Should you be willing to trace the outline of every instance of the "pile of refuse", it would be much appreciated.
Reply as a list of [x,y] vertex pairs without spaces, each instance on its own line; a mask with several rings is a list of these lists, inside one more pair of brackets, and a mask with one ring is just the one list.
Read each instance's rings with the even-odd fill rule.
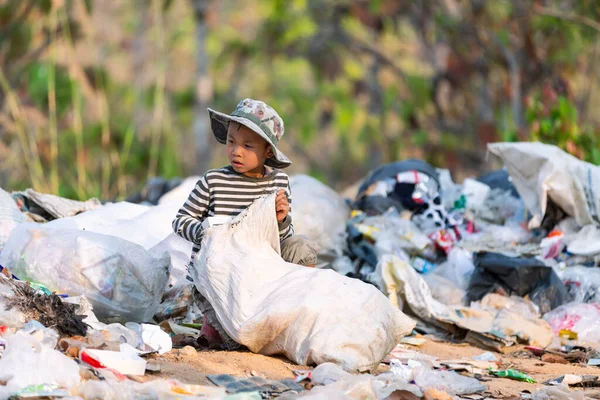
[[[455,396],[484,392],[490,376],[532,381],[527,375],[502,365],[491,352],[479,359],[447,362],[406,349],[423,335],[433,335],[454,342],[467,342],[486,351],[507,353],[524,347],[534,358],[600,366],[600,180],[600,167],[580,161],[553,146],[536,143],[494,143],[487,149],[504,164],[504,169],[456,184],[447,170],[439,170],[420,160],[403,160],[375,169],[363,180],[355,196],[345,199],[318,180],[300,174],[291,178],[293,220],[296,234],[308,236],[319,249],[317,269],[302,268],[281,260],[273,195],[262,198],[228,224],[209,228],[191,273],[195,284],[185,278],[192,245],[172,232],[171,221],[200,177],[169,181],[155,179],[129,201],[103,204],[96,199],[80,202],[29,190],[11,193],[0,190],[0,398],[116,398],[311,398],[386,398],[397,392],[411,398]],[[253,352],[268,355],[282,355],[299,365],[318,366],[312,371],[299,371],[295,380],[267,381],[254,377],[243,381],[227,375],[208,376],[214,386],[188,384],[169,378],[141,383],[132,378],[152,369],[151,356],[188,345],[201,349],[202,314],[193,301],[193,284],[210,301],[226,333]],[[559,382],[529,398],[580,398]],[[387,364],[387,373],[377,373],[381,363]]]

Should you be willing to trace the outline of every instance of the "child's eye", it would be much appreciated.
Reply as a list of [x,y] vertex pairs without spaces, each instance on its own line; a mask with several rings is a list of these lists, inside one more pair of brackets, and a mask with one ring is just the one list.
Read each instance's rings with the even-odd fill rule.
[[247,148],[251,148],[254,147],[248,144],[246,144],[245,147]]
[[228,138],[227,143],[232,144],[233,142],[233,140],[229,139]]

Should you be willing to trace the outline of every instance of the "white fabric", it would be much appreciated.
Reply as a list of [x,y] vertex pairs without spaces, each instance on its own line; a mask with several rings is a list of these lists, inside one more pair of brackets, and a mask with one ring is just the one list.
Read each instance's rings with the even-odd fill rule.
[[198,290],[208,299],[224,329],[233,339],[249,348],[252,352],[268,355],[282,354],[300,365],[334,362],[347,370],[373,370],[405,335],[409,334],[415,326],[414,322],[391,304],[385,296],[373,286],[338,274],[330,270],[319,270],[286,263],[281,257],[277,223],[275,216],[275,194],[257,200],[229,224],[212,227],[205,234],[201,250],[190,271]]
[[566,213],[575,218],[580,227],[590,224],[600,224],[600,167],[580,160],[555,146],[538,143],[494,143],[488,145],[488,150],[502,160],[510,175],[514,184],[523,200],[525,205],[533,215],[529,225],[530,229],[539,227],[545,214],[549,198]]

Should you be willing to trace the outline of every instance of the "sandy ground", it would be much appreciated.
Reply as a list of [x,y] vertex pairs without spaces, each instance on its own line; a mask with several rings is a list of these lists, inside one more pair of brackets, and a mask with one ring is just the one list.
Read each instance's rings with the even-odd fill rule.
[[[210,384],[206,376],[212,374],[229,374],[242,377],[257,376],[277,380],[294,377],[293,371],[308,368],[295,365],[286,359],[277,357],[268,357],[247,352],[203,351],[196,352],[192,347],[181,349],[175,349],[168,353],[161,356],[151,356],[149,363],[160,366],[160,372],[148,372],[142,380],[148,380],[162,378],[176,378],[186,383],[197,384]],[[519,395],[524,391],[535,392],[539,387],[544,387],[543,382],[566,374],[587,375],[600,375],[600,369],[595,367],[582,366],[575,364],[562,365],[542,362],[539,358],[516,358],[510,355],[496,353],[496,357],[500,359],[503,368],[512,368],[520,370],[526,373],[539,383],[533,384],[501,378],[490,377],[490,381],[484,382],[488,388],[487,396],[498,398],[506,398]],[[454,344],[428,339],[425,343],[418,347],[406,346],[425,354],[435,356],[441,361],[448,360],[470,359],[486,351],[464,344]],[[380,369],[385,370],[386,366]]]

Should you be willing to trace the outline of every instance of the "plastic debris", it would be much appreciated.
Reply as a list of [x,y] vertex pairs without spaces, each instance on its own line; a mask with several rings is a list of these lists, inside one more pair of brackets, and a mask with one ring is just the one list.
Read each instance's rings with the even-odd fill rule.
[[530,383],[536,383],[536,381],[523,372],[511,369],[505,370],[494,370],[490,369],[490,374],[491,374],[497,377],[510,379]]
[[432,388],[433,389],[440,390],[452,395],[461,395],[481,392],[486,390],[486,386],[484,385],[476,379],[463,376],[453,371],[438,371],[425,368],[419,368],[414,371],[413,377],[415,384],[423,390]]
[[85,295],[93,305],[98,318],[145,322],[151,319],[157,309],[166,286],[170,269],[170,259],[167,253],[157,254],[149,253],[140,246],[116,237],[103,235],[84,231],[55,229],[39,225],[26,223],[20,225],[11,236],[0,256],[0,263],[9,269],[21,279],[42,282],[52,290],[72,296]]

